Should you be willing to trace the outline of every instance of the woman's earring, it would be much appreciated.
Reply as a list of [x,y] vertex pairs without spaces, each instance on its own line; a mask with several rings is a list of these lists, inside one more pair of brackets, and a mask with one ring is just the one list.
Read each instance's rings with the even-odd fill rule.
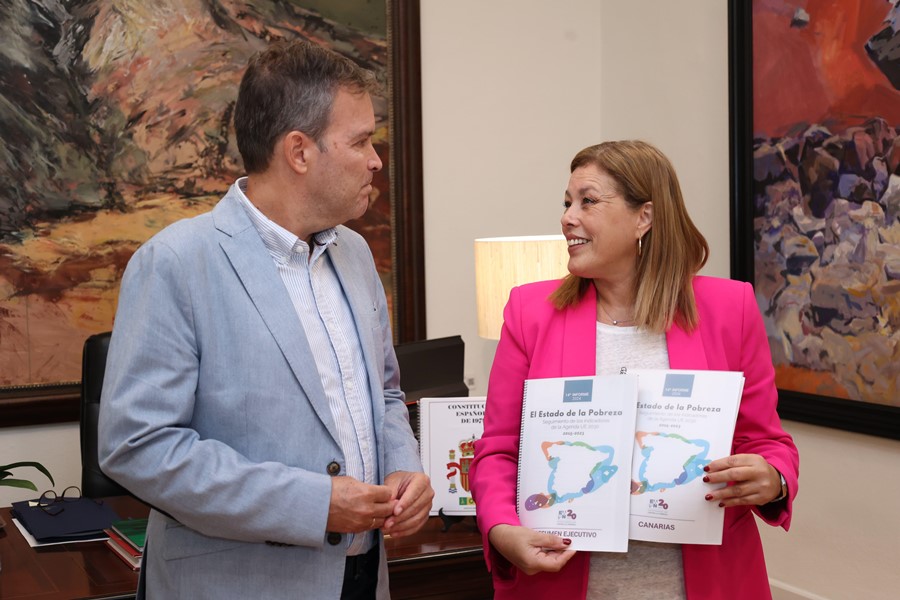
[[642,255],[642,238],[639,237],[637,241],[637,248],[638,252],[637,253],[639,257]]

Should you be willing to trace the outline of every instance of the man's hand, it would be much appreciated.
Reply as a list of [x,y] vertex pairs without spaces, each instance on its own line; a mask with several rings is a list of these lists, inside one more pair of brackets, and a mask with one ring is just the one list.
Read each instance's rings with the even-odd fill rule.
[[780,478],[776,469],[769,464],[762,456],[755,454],[737,454],[710,462],[704,469],[707,473],[702,480],[709,483],[732,483],[725,487],[706,493],[706,501],[718,503],[722,507],[745,505],[763,505],[778,497],[781,492]]
[[532,575],[539,572],[558,572],[575,554],[574,550],[569,549],[570,540],[555,535],[537,532],[526,527],[501,524],[492,527],[488,535],[491,545],[515,566],[528,575]]
[[385,486],[391,489],[396,503],[393,508],[393,513],[384,523],[383,532],[394,537],[401,537],[412,534],[419,530],[427,520],[434,496],[434,492],[430,485],[430,480],[424,473],[400,471],[396,471],[385,478]]
[[332,485],[328,519],[326,527],[326,531],[341,533],[360,533],[381,527],[393,513],[397,502],[394,497],[392,488],[385,485],[370,485],[347,476],[332,477]]

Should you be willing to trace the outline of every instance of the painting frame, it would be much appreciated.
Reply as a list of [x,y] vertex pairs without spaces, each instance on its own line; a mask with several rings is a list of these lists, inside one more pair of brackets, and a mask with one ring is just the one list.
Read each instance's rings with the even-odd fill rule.
[[[746,200],[754,198],[754,117],[753,106],[754,88],[753,53],[753,0],[729,0],[728,12],[729,116],[729,133],[731,278],[755,284],[755,244],[753,202]],[[778,412],[782,418],[837,429],[893,439],[900,439],[900,407],[846,399],[778,388]]]
[[[423,212],[421,95],[420,0],[385,0],[389,70],[389,119],[391,158],[388,165],[391,184],[391,251],[393,276],[392,297],[394,342],[399,343],[425,339],[424,227]],[[80,381],[0,387],[0,428],[79,421]]]

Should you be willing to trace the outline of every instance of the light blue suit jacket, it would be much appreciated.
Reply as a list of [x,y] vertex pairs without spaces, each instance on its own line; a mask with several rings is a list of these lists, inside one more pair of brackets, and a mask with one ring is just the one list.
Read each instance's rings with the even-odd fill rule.
[[[335,425],[305,333],[273,261],[232,187],[211,212],[168,226],[140,248],[129,263],[123,278],[101,401],[99,454],[104,472],[157,509],[151,512],[144,576],[150,598],[339,598],[348,539],[329,544],[326,531],[331,485],[327,467],[334,460],[346,471]],[[369,378],[380,474],[422,470],[403,399],[385,297],[368,246],[359,235],[341,225],[338,240],[328,251],[353,312]],[[383,545],[379,598],[388,596]]]

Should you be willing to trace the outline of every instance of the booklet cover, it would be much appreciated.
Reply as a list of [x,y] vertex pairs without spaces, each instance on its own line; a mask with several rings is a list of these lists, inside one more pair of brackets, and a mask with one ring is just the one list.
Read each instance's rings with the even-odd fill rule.
[[133,557],[140,558],[143,552],[134,547],[132,543],[127,541],[120,536],[117,532],[112,529],[107,529],[103,531],[108,537],[107,541],[109,545],[115,545],[122,549],[125,552]]
[[425,473],[430,477],[435,496],[432,505],[431,515],[440,514],[462,516],[475,514],[476,509],[469,485],[469,470],[474,457],[474,442],[482,436],[486,397],[437,397],[419,399],[419,425],[420,455]]
[[110,527],[112,523],[121,517],[108,505],[99,500],[82,497],[74,500],[61,501],[53,504],[53,510],[48,511],[39,506],[37,499],[12,503],[12,516],[16,518],[39,543],[70,541],[90,539],[103,535],[103,530]]
[[536,379],[526,380],[523,404],[517,490],[517,507],[521,524],[537,531],[552,533],[572,539],[571,548],[575,550],[626,552],[628,547],[629,473],[632,461],[633,439],[638,391],[638,378],[631,375]]
[[131,518],[115,521],[112,525],[112,530],[116,532],[122,540],[128,543],[137,551],[142,552],[145,544],[146,534],[149,518]]
[[713,460],[730,455],[735,423],[742,392],[744,379],[741,372],[707,371],[649,370],[628,370],[628,375],[637,375],[639,382],[639,396],[632,465],[630,539],[657,542],[721,545],[724,510],[703,498],[709,491],[719,486],[702,482],[703,468]]
[[105,543],[127,566],[133,570],[140,570],[141,559],[140,555],[136,556],[130,553],[126,547],[122,546],[110,537]]

